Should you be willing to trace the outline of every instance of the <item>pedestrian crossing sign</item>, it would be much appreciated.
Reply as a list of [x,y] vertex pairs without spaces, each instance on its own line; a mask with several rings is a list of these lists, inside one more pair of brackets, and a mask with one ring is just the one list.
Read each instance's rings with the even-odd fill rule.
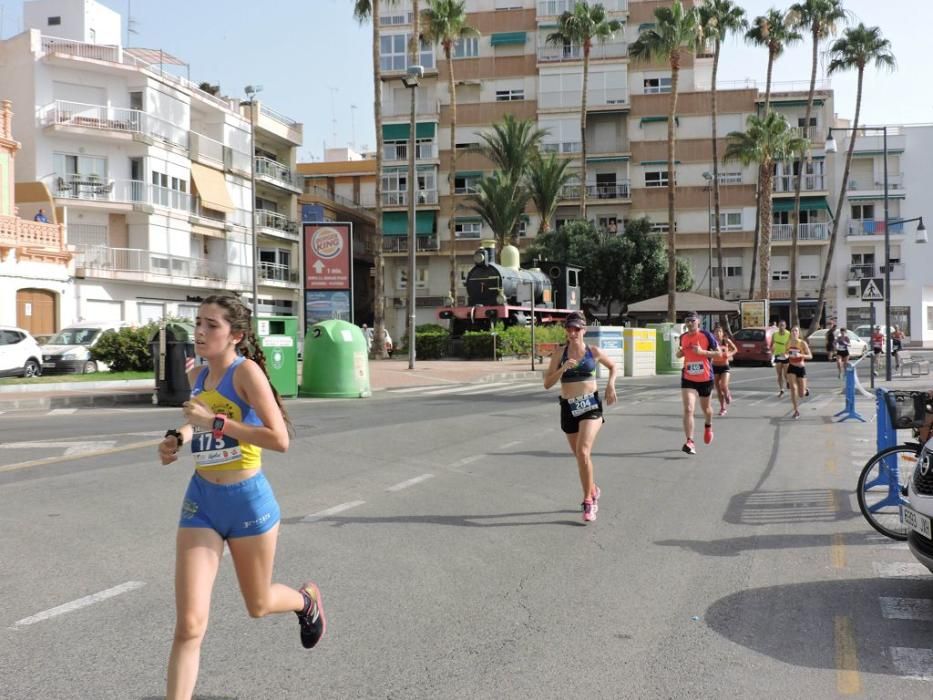
[[884,301],[884,282],[883,278],[877,277],[867,277],[860,280],[861,292],[861,299],[864,301]]

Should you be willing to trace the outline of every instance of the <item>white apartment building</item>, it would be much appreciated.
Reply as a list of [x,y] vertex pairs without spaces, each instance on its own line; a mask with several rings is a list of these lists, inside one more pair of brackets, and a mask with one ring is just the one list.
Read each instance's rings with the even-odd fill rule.
[[[888,233],[890,273],[890,325],[897,325],[908,334],[911,344],[933,345],[933,245],[918,242],[918,222],[895,223],[900,220],[922,217],[927,228],[933,220],[933,209],[928,198],[933,188],[933,172],[928,162],[933,149],[933,124],[919,125],[891,125],[887,127],[888,221],[893,222]],[[884,147],[882,130],[869,128],[857,135],[832,272],[837,287],[836,316],[839,325],[851,328],[871,322],[869,303],[861,301],[859,280],[864,277],[884,278],[885,274]],[[840,180],[852,133],[840,130],[833,133],[837,144],[836,167]],[[884,303],[878,302],[876,306],[876,323],[884,327]]]
[[[28,0],[24,6],[25,31],[0,43],[0,96],[14,102],[13,130],[22,145],[17,161],[18,191],[28,192],[29,201],[16,201],[23,210],[44,206],[65,229],[66,242],[76,258],[70,293],[63,293],[60,284],[48,285],[56,306],[57,325],[86,320],[121,320],[141,324],[168,315],[193,316],[200,298],[216,290],[235,291],[251,304],[254,267],[259,267],[259,313],[297,313],[300,307],[299,250],[295,153],[302,140],[301,125],[266,108],[258,99],[249,104],[215,94],[219,91],[174,74],[186,64],[162,51],[122,47],[120,15],[93,0]],[[259,255],[254,265],[251,217],[255,208]],[[255,167],[255,198],[249,180]]]
[[[627,48],[654,20],[655,0],[604,0],[608,16],[623,22],[623,29],[612,41],[592,47],[587,98],[587,179],[581,183],[580,109],[583,66],[581,46],[549,46],[546,37],[557,29],[559,14],[573,7],[573,0],[467,0],[468,23],[480,31],[480,36],[456,43],[453,58],[457,92],[456,170],[453,193],[447,184],[450,165],[450,104],[446,62],[440,47],[423,45],[419,59],[426,72],[416,95],[417,216],[416,220],[418,323],[430,322],[448,292],[450,245],[455,247],[460,275],[459,302],[465,301],[464,279],[479,241],[493,234],[465,205],[479,178],[492,173],[492,164],[478,152],[482,133],[509,113],[520,119],[534,119],[547,133],[543,148],[568,158],[577,176],[565,187],[554,225],[578,217],[582,187],[587,192],[587,218],[608,231],[621,232],[627,220],[647,215],[660,235],[667,234],[667,121],[671,76],[669,65],[631,61]],[[388,326],[397,333],[404,328],[407,266],[407,150],[411,94],[401,81],[408,64],[407,40],[411,33],[411,3],[405,1],[382,7],[381,38],[384,158],[382,177],[383,221]],[[684,59],[679,75],[676,160],[677,195],[676,244],[679,255],[690,261],[697,290],[706,294],[712,272],[714,295],[719,293],[715,243],[710,235],[712,204],[704,173],[712,173],[711,92],[712,54],[704,52]],[[833,116],[832,90],[821,81],[809,125],[804,123],[808,82],[773,85],[772,107],[813,140],[803,174],[799,263],[801,315],[805,321],[815,306],[819,276],[828,246],[828,192],[833,191],[834,171],[824,169],[823,141]],[[735,300],[748,297],[755,218],[756,169],[735,164],[720,165],[721,205],[726,299]],[[779,165],[774,182],[775,207],[771,299],[775,313],[786,317],[789,293],[789,258],[796,165]],[[720,158],[729,132],[744,130],[747,117],[763,110],[764,75],[760,84],[721,85],[718,93]],[[521,247],[536,234],[541,223],[530,206],[517,243]],[[456,204],[454,242],[447,233],[452,201]]]

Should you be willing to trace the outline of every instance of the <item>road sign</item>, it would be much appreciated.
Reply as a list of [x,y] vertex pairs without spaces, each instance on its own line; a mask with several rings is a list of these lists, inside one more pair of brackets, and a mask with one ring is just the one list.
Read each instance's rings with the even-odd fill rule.
[[884,301],[884,279],[880,277],[867,277],[860,279],[861,291],[861,299],[864,301]]

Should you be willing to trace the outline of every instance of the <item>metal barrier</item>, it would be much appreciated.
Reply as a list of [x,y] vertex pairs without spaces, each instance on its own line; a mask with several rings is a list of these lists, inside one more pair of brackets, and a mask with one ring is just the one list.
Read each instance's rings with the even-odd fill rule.
[[842,416],[838,422],[843,422],[850,419],[855,419],[862,422],[866,422],[864,418],[855,410],[855,398],[857,379],[856,372],[856,368],[854,364],[846,364],[845,388],[844,392],[845,398],[845,409],[832,416],[835,418]]

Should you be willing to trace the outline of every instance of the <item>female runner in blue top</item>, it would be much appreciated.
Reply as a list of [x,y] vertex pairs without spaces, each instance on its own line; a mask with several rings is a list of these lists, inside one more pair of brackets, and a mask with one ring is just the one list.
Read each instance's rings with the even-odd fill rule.
[[544,376],[544,386],[547,390],[560,380],[561,428],[565,433],[572,452],[576,457],[581,485],[583,490],[583,522],[590,522],[596,519],[600,491],[594,480],[594,470],[591,455],[595,438],[604,421],[602,407],[597,388],[596,375],[596,362],[604,365],[609,371],[605,397],[607,406],[616,403],[615,381],[616,377],[616,364],[597,347],[586,345],[583,341],[585,330],[585,320],[582,314],[575,312],[566,318],[565,327],[568,339],[561,352],[553,353],[549,367]]
[[158,449],[162,464],[174,463],[183,444],[190,443],[196,467],[183,501],[177,534],[175,583],[176,623],[168,669],[167,700],[191,698],[197,679],[201,646],[206,630],[213,585],[227,541],[244,601],[251,618],[291,611],[298,615],[301,641],[306,648],[312,648],[324,634],[325,622],[320,591],[311,581],[296,589],[271,582],[280,515],[279,505],[261,469],[262,448],[285,452],[289,446],[290,422],[266,372],[264,356],[253,333],[250,310],[232,295],[211,295],[201,304],[196,321],[195,342],[197,353],[208,365],[192,368],[187,377],[193,389],[191,399],[183,404],[185,424],[167,432]]

